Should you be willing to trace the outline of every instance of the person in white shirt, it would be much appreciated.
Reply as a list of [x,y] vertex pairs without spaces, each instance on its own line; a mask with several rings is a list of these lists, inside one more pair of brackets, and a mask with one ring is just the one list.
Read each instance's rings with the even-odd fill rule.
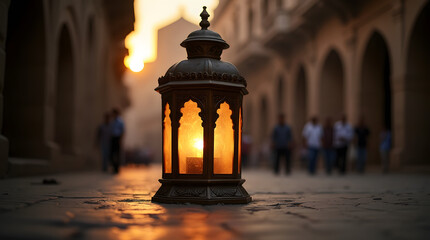
[[349,123],[347,123],[346,115],[342,115],[341,120],[335,123],[334,128],[334,146],[336,150],[336,165],[339,169],[340,173],[343,174],[346,172],[346,167],[347,153],[348,147],[354,135],[353,136],[354,132],[353,129]]
[[321,126],[318,124],[318,120],[317,117],[313,117],[310,122],[309,122],[305,125],[303,130],[302,135],[304,139],[304,144],[307,148],[308,154],[308,170],[310,174],[315,174],[316,168],[316,164],[319,150],[321,146],[321,139],[323,134],[323,130]]

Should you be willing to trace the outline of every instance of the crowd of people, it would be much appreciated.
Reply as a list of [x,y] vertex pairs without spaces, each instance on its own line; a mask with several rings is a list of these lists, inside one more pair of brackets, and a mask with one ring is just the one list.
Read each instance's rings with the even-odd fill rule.
[[122,140],[124,135],[125,129],[125,125],[120,115],[120,111],[118,109],[114,109],[110,112],[105,113],[104,118],[104,122],[98,127],[96,141],[97,146],[100,148],[102,159],[102,167],[103,171],[107,172],[110,164],[112,167],[114,173],[119,173],[120,166],[122,153]]
[[[350,146],[353,146],[356,163],[356,171],[360,173],[364,173],[367,159],[367,152],[368,138],[371,133],[365,122],[364,118],[361,118],[358,124],[354,128],[349,124],[345,115],[342,115],[338,122],[333,123],[332,118],[327,118],[322,126],[320,125],[317,117],[312,117],[308,123],[304,126],[302,133],[302,149],[300,153],[306,162],[308,170],[310,174],[315,174],[317,169],[317,162],[321,153],[324,163],[326,174],[332,174],[333,169],[337,169],[340,174],[345,174],[347,170],[348,151]],[[284,114],[280,114],[278,118],[278,123],[275,127],[272,134],[272,148],[274,151],[274,170],[275,174],[279,174],[279,168],[282,157],[285,159],[286,171],[288,175],[291,171],[291,154],[297,144],[294,144],[291,127],[286,123]],[[380,145],[379,147],[383,172],[387,172],[389,165],[389,154],[391,147],[391,132],[387,127],[380,134]]]
[[[285,159],[285,170],[288,175],[291,171],[291,156],[294,150],[298,150],[301,157],[306,163],[309,174],[315,174],[317,170],[317,163],[320,155],[324,161],[325,170],[327,174],[331,174],[335,168],[340,174],[345,174],[347,170],[348,151],[349,147],[353,146],[356,163],[356,171],[360,173],[364,173],[366,164],[368,139],[371,132],[362,117],[354,128],[349,124],[345,115],[342,115],[338,122],[333,123],[332,118],[327,118],[322,126],[320,125],[317,117],[312,117],[309,122],[305,124],[302,133],[302,143],[300,149],[293,139],[292,129],[286,122],[285,115],[281,114],[278,117],[278,124],[274,127],[271,138],[274,160],[273,170],[275,174],[279,174],[281,160]],[[121,117],[119,109],[114,109],[110,112],[105,113],[104,118],[104,122],[98,127],[96,141],[97,146],[100,150],[102,158],[102,168],[106,173],[111,165],[114,173],[118,173],[121,164],[122,152],[122,142],[125,130],[125,124]],[[382,170],[387,173],[389,166],[389,153],[391,149],[391,132],[386,126],[380,134],[380,146],[379,146]],[[248,135],[244,134],[242,141],[242,164],[245,168],[248,164],[251,145],[251,141]]]

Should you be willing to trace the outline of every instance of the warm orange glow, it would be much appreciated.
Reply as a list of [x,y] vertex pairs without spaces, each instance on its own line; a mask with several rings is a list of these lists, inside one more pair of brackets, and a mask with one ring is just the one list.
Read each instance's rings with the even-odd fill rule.
[[164,172],[167,173],[172,173],[172,161],[171,157],[172,137],[171,121],[170,116],[170,110],[169,105],[170,104],[166,103],[165,110],[164,124],[163,139],[163,148],[164,168]]
[[129,52],[128,60],[124,59],[125,66],[133,71],[138,72],[142,70],[144,66],[144,63],[155,61],[157,56],[157,36],[158,30],[172,23],[181,17],[197,25],[201,20],[199,15],[202,10],[202,6],[207,6],[209,14],[213,17],[213,11],[218,5],[219,0],[156,0],[135,0],[135,30],[128,35],[125,40],[125,45]]
[[186,212],[188,213],[183,215],[183,225],[180,229],[184,232],[185,239],[194,240],[205,240],[210,239],[210,225],[208,222],[209,216],[210,218],[209,213],[205,212]]
[[239,127],[238,144],[238,173],[242,172],[241,171],[241,162],[242,140],[242,108],[240,108],[239,111]]
[[141,59],[134,57],[127,56],[124,58],[124,62],[125,66],[134,72],[140,72],[144,67],[144,63]]
[[201,111],[196,102],[190,100],[185,103],[183,108],[181,108],[181,112],[183,115],[179,121],[180,125],[178,129],[178,144],[179,166],[179,173],[184,174],[202,174],[203,170],[203,132],[202,121],[199,115]]
[[232,112],[229,107],[229,103],[223,102],[217,112],[219,116],[216,122],[216,127],[214,133],[214,174],[232,174],[233,172],[234,143],[234,136],[233,123],[231,118]]
[[193,147],[196,149],[197,149],[201,151],[203,150],[203,139],[194,139],[194,143]]

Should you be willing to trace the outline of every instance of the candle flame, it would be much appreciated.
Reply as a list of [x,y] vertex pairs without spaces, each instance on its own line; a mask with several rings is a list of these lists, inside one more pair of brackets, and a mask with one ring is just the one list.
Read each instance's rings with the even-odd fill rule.
[[204,150],[203,149],[204,143],[202,139],[197,138],[195,139],[194,140],[194,146],[193,144],[194,148],[195,148],[200,151]]

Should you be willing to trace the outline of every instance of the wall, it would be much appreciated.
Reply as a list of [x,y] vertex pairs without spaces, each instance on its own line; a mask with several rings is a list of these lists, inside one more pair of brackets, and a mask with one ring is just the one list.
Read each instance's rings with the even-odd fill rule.
[[[132,1],[116,2],[98,0],[86,1],[73,1],[69,0],[55,1],[33,0],[35,1],[12,1],[7,13],[8,25],[6,44],[6,66],[4,83],[4,110],[0,112],[3,123],[2,133],[9,141],[8,153],[2,148],[0,162],[8,165],[6,175],[12,176],[75,170],[100,167],[98,150],[95,144],[96,127],[102,122],[104,112],[109,111],[113,107],[125,108],[128,104],[124,86],[121,80],[124,69],[122,60],[126,53],[123,41],[127,33],[133,29],[134,15]],[[117,19],[120,30],[108,22]],[[112,15],[112,9],[116,9],[116,15]]]

